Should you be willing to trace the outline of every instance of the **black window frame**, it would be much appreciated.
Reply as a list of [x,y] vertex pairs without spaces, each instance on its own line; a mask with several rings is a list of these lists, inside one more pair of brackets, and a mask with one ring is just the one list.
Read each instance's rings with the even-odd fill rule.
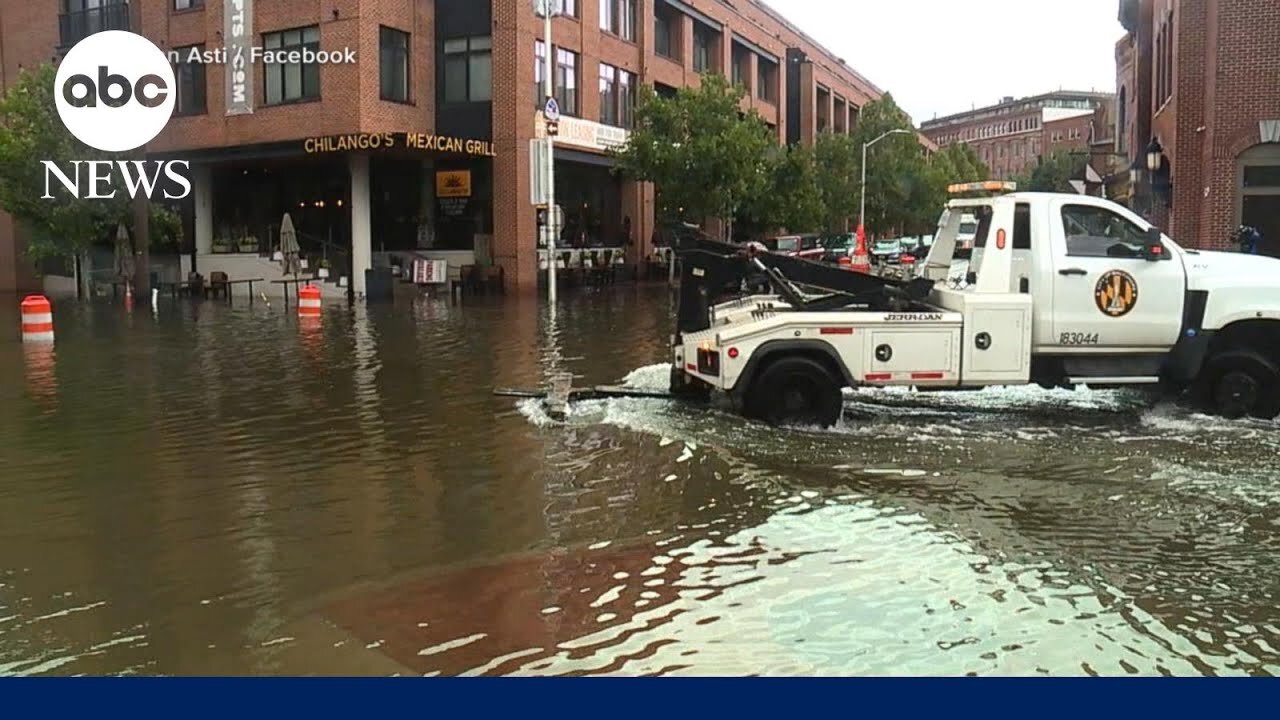
[[637,37],[637,23],[639,16],[637,0],[599,0],[599,25],[601,30],[609,34],[629,42],[635,42]]
[[172,48],[170,56],[178,61],[171,63],[176,84],[174,95],[175,99],[173,115],[177,117],[201,116],[208,113],[208,93],[207,66],[204,62],[192,63],[188,61],[194,50],[202,55],[206,45],[200,44]]
[[[493,93],[493,47],[491,35],[474,35],[444,39],[441,44],[442,66],[443,71],[440,96],[445,104],[492,103]],[[464,71],[465,95],[461,98],[455,95],[451,96],[450,91],[453,86],[450,82],[450,68],[460,57]],[[477,95],[473,76],[477,64],[482,62],[488,64],[488,84],[484,93]],[[461,50],[450,50],[449,46],[460,42],[466,43],[465,48]]]
[[[412,79],[412,40],[411,33],[390,26],[379,25],[379,73],[380,99],[384,101],[405,104],[413,104]],[[400,62],[403,69],[403,97],[396,97],[388,93],[388,81],[396,82],[396,78],[389,78],[389,59],[393,68],[396,61]],[[387,44],[391,40],[397,41],[403,38],[403,47]]]
[[[263,62],[263,88],[264,106],[276,106],[318,101],[322,99],[321,88],[322,84],[319,63],[273,63]],[[320,46],[320,30],[318,24],[261,33],[262,48],[273,52],[284,53],[309,50],[318,54]],[[295,65],[299,66],[298,81],[301,87],[298,95],[291,97],[288,91],[289,68]],[[272,100],[270,78],[273,72],[279,74],[280,99]],[[285,45],[285,38],[291,33],[299,33],[299,43]],[[305,39],[310,31],[314,31],[315,38],[312,42]],[[279,38],[278,44],[272,44],[271,38]],[[311,94],[310,84],[314,84],[314,94]]]
[[772,103],[777,103],[777,65],[757,56],[756,84],[755,93],[757,98]]
[[[1129,260],[1148,261],[1146,249],[1147,235],[1137,224],[1120,214],[1108,208],[1091,205],[1070,203],[1063,205],[1059,211],[1063,229],[1065,249],[1068,257],[1104,258],[1110,260]],[[1073,234],[1069,219],[1069,212],[1080,210],[1099,216],[1106,216],[1110,222],[1119,221],[1122,227],[1133,231],[1132,239],[1118,238],[1108,244],[1106,235],[1085,235]],[[1080,243],[1073,248],[1072,237],[1085,237],[1090,241],[1099,240],[1094,248]],[[1172,260],[1172,254],[1166,251],[1157,256],[1160,261]],[[1126,252],[1117,251],[1116,247],[1122,245],[1126,246]],[[1077,224],[1084,226],[1082,220],[1076,220]],[[1086,228],[1093,230],[1098,228]]]
[[[701,24],[695,22],[693,32],[693,51],[692,66],[695,72],[702,74],[718,72],[715,60],[716,31]],[[706,42],[700,45],[700,40]]]
[[600,122],[605,125],[629,129],[634,125],[634,116],[638,79],[636,74],[615,66],[599,62]]
[[[553,75],[553,92],[559,105],[560,112],[564,115],[576,117],[580,114],[579,94],[581,89],[581,70],[580,53],[555,45],[552,49],[554,54]],[[566,58],[572,61],[570,70],[566,71],[570,66],[563,63]],[[573,88],[567,87],[566,79],[572,79]]]
[[665,3],[659,2],[655,8],[654,19],[654,40],[655,54],[666,59],[681,62],[681,50],[679,16]]

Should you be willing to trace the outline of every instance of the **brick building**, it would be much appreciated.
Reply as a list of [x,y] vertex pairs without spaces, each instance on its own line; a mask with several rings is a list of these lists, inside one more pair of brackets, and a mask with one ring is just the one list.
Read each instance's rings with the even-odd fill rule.
[[1021,174],[1035,165],[1040,158],[1058,150],[1087,150],[1091,138],[1090,130],[1096,111],[1113,105],[1115,95],[1108,93],[1059,91],[1020,99],[1005,97],[998,104],[927,121],[921,124],[921,132],[942,147],[954,143],[964,143],[971,146],[997,179],[1006,179]]
[[[612,176],[607,149],[626,140],[638,84],[653,83],[661,93],[698,82],[703,73],[723,73],[747,88],[744,105],[757,109],[783,142],[811,142],[820,131],[852,132],[861,107],[882,91],[757,0],[562,0],[564,15],[554,20],[552,48],[542,46],[543,25],[528,0],[350,0],[246,3],[245,36],[234,39],[223,0],[61,0],[37,3],[5,3],[0,12],[0,86],[7,86],[19,70],[55,58],[88,33],[120,28],[141,33],[173,57],[178,84],[176,116],[147,150],[153,158],[190,160],[194,188],[184,210],[188,242],[182,268],[257,274],[286,210],[292,215],[305,253],[331,255],[361,291],[364,269],[399,251],[420,253],[461,265],[491,261],[504,267],[508,284],[532,289],[538,280],[536,212],[531,203],[532,142],[541,133],[542,57],[552,52],[556,95],[563,114],[557,145],[557,201],[566,211],[562,243],[625,248],[631,262],[645,256],[654,226],[653,189]],[[191,51],[221,48],[233,39],[251,47],[357,52],[355,64],[255,64],[247,75],[247,85],[232,88],[232,66],[221,62],[190,63]],[[19,235],[9,218],[0,216],[0,290],[22,284]]]
[[[1235,229],[1243,222],[1263,232],[1262,252],[1280,257],[1280,52],[1280,4],[1253,0],[1120,0],[1118,18],[1126,33],[1117,45],[1117,86],[1124,114],[1118,118],[1117,149],[1128,154],[1140,180],[1133,186],[1132,203],[1183,245],[1208,248],[1228,246]],[[1154,165],[1146,160],[1153,153]]]

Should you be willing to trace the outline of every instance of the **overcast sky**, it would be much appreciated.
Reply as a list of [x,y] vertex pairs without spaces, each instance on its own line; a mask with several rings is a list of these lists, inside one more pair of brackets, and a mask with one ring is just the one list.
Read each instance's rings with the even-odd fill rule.
[[1115,91],[1114,44],[1125,34],[1117,19],[1118,0],[765,0],[768,4],[879,87],[890,92],[917,124],[929,119],[998,102],[1004,96],[1026,96],[1059,89]]

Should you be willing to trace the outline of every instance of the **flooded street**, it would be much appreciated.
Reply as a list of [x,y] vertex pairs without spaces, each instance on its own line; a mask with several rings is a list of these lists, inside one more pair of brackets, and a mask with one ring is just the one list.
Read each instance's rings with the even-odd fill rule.
[[281,304],[160,302],[156,316],[104,302],[56,302],[57,349],[45,354],[17,342],[17,298],[0,297],[0,653],[0,674],[445,674],[1280,674],[1280,427],[1272,423],[1212,419],[1132,393],[1012,389],[919,395],[886,391],[850,393],[852,415],[833,431],[772,430],[726,414],[653,399],[581,403],[566,423],[549,422],[536,403],[492,396],[493,386],[540,386],[548,370],[573,372],[580,381],[665,389],[670,299],[664,286],[567,293],[550,334],[544,308],[532,299],[403,302],[395,306],[327,307],[321,330],[308,330]]

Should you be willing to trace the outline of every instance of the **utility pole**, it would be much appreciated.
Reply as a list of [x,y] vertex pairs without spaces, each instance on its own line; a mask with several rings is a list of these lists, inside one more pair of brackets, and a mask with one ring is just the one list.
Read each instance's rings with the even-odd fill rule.
[[552,17],[558,14],[561,0],[534,0],[535,11],[543,17],[545,54],[544,61],[544,128],[545,144],[546,230],[548,262],[548,301],[553,304],[557,302],[557,269],[556,242],[560,227],[555,201],[554,138],[559,119],[559,108],[554,99],[552,44]]

